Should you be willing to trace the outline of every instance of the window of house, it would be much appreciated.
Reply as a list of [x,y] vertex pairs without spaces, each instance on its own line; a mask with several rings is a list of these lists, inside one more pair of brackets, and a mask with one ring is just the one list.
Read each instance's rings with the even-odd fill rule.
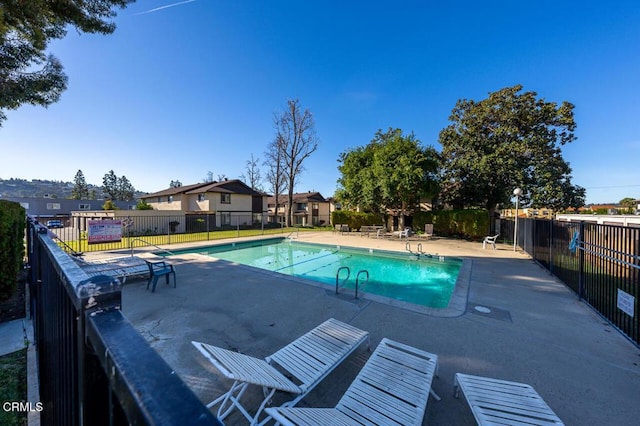
[[230,198],[231,194],[226,193],[222,193],[221,196],[221,203],[225,204],[229,204],[231,203]]
[[47,203],[46,208],[49,210],[60,210],[61,208],[61,207],[60,203]]
[[229,212],[222,212],[224,213],[220,213],[220,221],[222,226],[229,225],[231,224],[231,213]]
[[205,195],[203,192],[202,194],[198,194],[198,201],[200,202],[205,201]]
[[317,210],[319,209],[319,204],[317,203],[312,203],[312,209]]
[[307,203],[298,203],[297,206],[297,210],[306,210],[307,208]]
[[91,210],[91,205],[89,204],[79,204],[79,210]]
[[160,203],[161,201],[161,197],[157,197],[157,202]]
[[173,196],[171,195],[169,196],[167,196],[167,202],[170,203],[173,201]]

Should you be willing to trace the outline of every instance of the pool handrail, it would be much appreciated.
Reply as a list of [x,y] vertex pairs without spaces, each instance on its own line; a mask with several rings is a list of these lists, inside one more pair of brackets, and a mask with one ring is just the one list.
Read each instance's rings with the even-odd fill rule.
[[336,275],[336,294],[339,294],[339,275],[341,270],[346,270],[347,272],[347,276],[343,281],[343,286],[349,278],[350,276],[350,268],[346,266],[341,266],[343,267],[338,268]]
[[359,280],[359,276],[362,274],[360,273],[365,273],[366,275],[366,279],[365,286],[367,282],[368,284],[369,276],[369,272],[366,270],[359,270],[356,276],[355,295],[355,299],[358,299],[358,294]]
[[134,244],[135,241],[140,241],[146,244],[154,247],[160,250],[165,252],[170,255],[174,255],[176,254],[172,252],[159,246],[149,242],[141,238],[134,238],[130,243],[131,256],[133,256]]

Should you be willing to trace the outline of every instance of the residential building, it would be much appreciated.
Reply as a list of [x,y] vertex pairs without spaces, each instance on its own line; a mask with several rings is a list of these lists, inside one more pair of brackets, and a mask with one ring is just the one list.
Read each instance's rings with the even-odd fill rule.
[[[330,219],[331,203],[327,200],[318,192],[310,192],[293,194],[293,207],[292,211],[293,217],[293,225],[298,226],[321,226],[330,224]],[[269,223],[285,223],[288,210],[288,195],[285,194],[278,197],[278,204],[276,207],[275,196],[268,197],[267,202],[267,211]]]
[[233,180],[226,179],[220,182],[201,183],[171,188],[142,196],[141,199],[145,200],[154,210],[167,211],[173,211],[177,213],[194,214],[207,214],[212,216],[216,227],[247,225],[254,223],[263,223],[263,215],[267,209],[267,195],[254,190],[243,182],[237,179]]

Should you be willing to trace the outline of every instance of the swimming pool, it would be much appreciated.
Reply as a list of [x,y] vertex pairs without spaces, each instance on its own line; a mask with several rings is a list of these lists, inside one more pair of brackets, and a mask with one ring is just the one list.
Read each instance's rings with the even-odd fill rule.
[[[297,242],[283,239],[269,239],[174,251],[175,254],[190,253],[197,253],[237,263],[319,282],[335,289],[336,275],[340,269],[339,280],[342,288],[355,289],[356,278],[359,278],[359,291],[384,297],[433,308],[445,308],[449,303],[462,263],[462,259],[456,258],[422,255],[418,256],[402,253]],[[358,274],[359,271],[368,271],[368,281],[365,273]]]

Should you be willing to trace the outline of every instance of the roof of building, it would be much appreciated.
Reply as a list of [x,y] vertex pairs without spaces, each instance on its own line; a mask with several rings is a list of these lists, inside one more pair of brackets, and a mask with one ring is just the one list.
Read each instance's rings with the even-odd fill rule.
[[[293,202],[329,202],[318,192],[310,192],[298,193],[293,194]],[[278,200],[280,204],[286,203],[289,195],[285,194],[280,195]],[[267,200],[268,204],[275,204],[275,196],[269,196]]]
[[145,199],[166,196],[180,194],[197,194],[210,192],[225,193],[242,194],[256,196],[264,196],[265,194],[256,191],[237,178],[232,180],[226,180],[219,182],[211,182],[201,183],[170,188],[164,190],[149,194],[139,197]]

